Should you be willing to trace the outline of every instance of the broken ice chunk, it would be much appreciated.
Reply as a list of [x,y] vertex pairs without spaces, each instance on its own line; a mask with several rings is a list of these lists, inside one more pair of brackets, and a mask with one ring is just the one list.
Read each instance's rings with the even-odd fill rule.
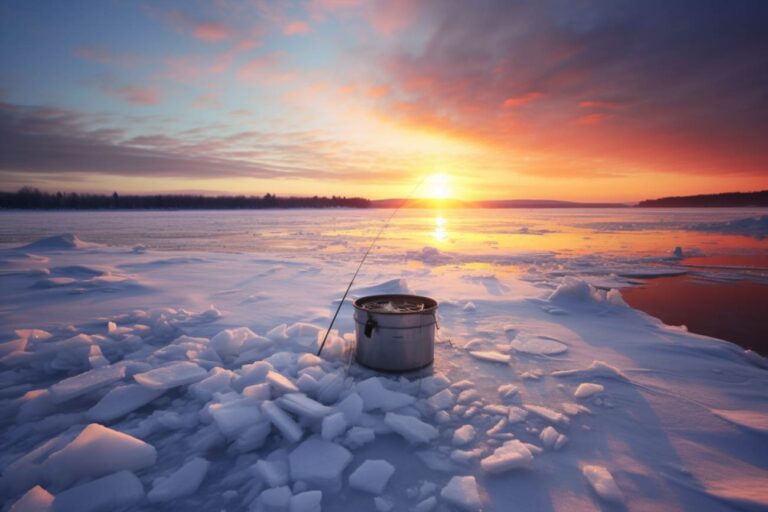
[[322,422],[321,431],[321,437],[324,439],[329,441],[343,434],[346,430],[348,425],[344,415],[342,412],[338,412],[324,418]]
[[109,422],[126,415],[147,404],[154,400],[163,394],[166,390],[160,390],[148,388],[139,384],[126,384],[128,385],[119,386],[111,390],[96,404],[86,412],[86,416],[93,421],[104,422]]
[[554,423],[569,424],[569,418],[563,414],[546,407],[535,405],[524,405],[525,409],[545,419]]
[[306,440],[291,452],[289,456],[289,464],[292,481],[305,481],[308,485],[324,489],[334,489],[340,486],[342,472],[353,458],[350,452],[337,444],[326,441],[314,437]]
[[542,430],[539,436],[543,443],[545,447],[550,448],[557,450],[563,446],[567,441],[567,437],[559,432],[552,426],[549,426]]
[[371,442],[375,439],[375,433],[372,429],[365,427],[360,427],[356,426],[351,428],[347,433],[345,440],[345,445],[354,449]]
[[37,485],[30,489],[18,500],[10,507],[10,512],[45,512],[49,510],[55,497],[42,487]]
[[510,406],[509,409],[507,418],[509,423],[517,423],[523,421],[528,415],[528,411],[522,408],[514,406]]
[[321,512],[322,491],[316,490],[301,492],[291,497],[289,504],[289,512]]
[[149,388],[162,390],[193,383],[204,379],[207,375],[207,371],[195,364],[190,362],[179,362],[134,375],[134,379],[140,384]]
[[287,463],[280,461],[271,461],[261,459],[253,467],[255,471],[263,480],[268,486],[274,488],[284,486],[288,483],[288,472]]
[[291,380],[276,371],[270,370],[266,375],[266,379],[273,387],[276,393],[280,394],[285,393],[297,393],[300,391]]
[[478,490],[476,481],[473,476],[453,476],[449,482],[441,491],[440,496],[449,503],[463,510],[471,512],[480,511],[482,504]]
[[51,386],[50,391],[52,399],[55,403],[59,403],[69,400],[113,383],[124,378],[125,374],[125,367],[113,365],[87,371],[72,377],[63,380]]
[[136,503],[144,497],[144,491],[143,486],[139,479],[130,471],[121,471],[66,490],[56,495],[52,504],[51,512],[102,512],[119,509],[123,509]]
[[351,488],[367,492],[378,495],[382,493],[392,475],[394,474],[395,470],[394,466],[385,460],[365,460],[349,477],[349,484]]
[[287,393],[277,400],[277,404],[283,409],[301,416],[314,419],[322,418],[333,412],[333,409],[307,397],[304,393]]
[[152,490],[148,494],[149,502],[156,503],[168,502],[177,498],[193,494],[199,487],[205,477],[210,464],[207,460],[196,457],[187,462],[174,472],[167,477],[162,477],[155,480]]
[[480,360],[491,362],[502,363],[507,364],[510,360],[510,356],[497,351],[469,351],[470,355]]
[[285,439],[293,443],[298,442],[303,436],[303,430],[292,418],[274,403],[270,401],[264,401],[261,405],[261,409],[264,414],[270,421],[281,433]]
[[423,443],[427,443],[438,437],[439,431],[434,427],[414,417],[389,412],[385,416],[384,422],[395,432],[399,434],[413,444]]
[[415,401],[414,397],[407,394],[386,389],[382,384],[379,378],[372,377],[357,384],[356,388],[357,392],[363,400],[364,406],[364,411],[370,411],[376,409],[380,409],[384,411],[390,411],[404,407],[411,404]]
[[216,425],[223,434],[228,437],[233,437],[248,427],[258,422],[262,419],[262,415],[259,409],[258,403],[251,399],[245,398],[223,403],[212,404],[207,408]]
[[455,446],[464,446],[470,443],[474,440],[476,433],[474,427],[470,425],[464,425],[453,432],[452,444]]
[[141,440],[124,433],[113,430],[93,422],[85,428],[75,439],[60,450],[52,454],[44,463],[46,472],[53,481],[63,487],[83,478],[92,478],[123,470],[137,470],[154,464],[157,458],[157,453],[154,447]]
[[337,410],[343,413],[348,424],[355,424],[359,419],[363,411],[363,400],[358,394],[353,392],[337,404],[334,406]]
[[530,450],[525,444],[518,440],[512,440],[506,442],[501,446],[495,450],[493,454],[481,460],[481,466],[483,470],[489,473],[500,473],[512,469],[529,467],[533,460],[533,456]]
[[428,405],[430,406],[433,411],[437,411],[447,409],[454,405],[454,397],[452,392],[448,389],[443,389],[443,390],[435,394],[427,400]]
[[595,394],[603,392],[604,386],[599,384],[589,383],[581,383],[574,392],[574,396],[577,398],[586,398],[591,396]]
[[623,494],[610,473],[605,467],[594,465],[583,465],[581,469],[589,484],[599,497],[606,501],[614,503],[623,503],[624,499]]

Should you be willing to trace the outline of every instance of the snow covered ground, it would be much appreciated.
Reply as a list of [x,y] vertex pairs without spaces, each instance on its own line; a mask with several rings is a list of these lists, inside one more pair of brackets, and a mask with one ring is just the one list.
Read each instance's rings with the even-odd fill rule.
[[[440,331],[433,367],[405,375],[378,374],[354,364],[351,305],[345,304],[321,359],[313,354],[367,238],[383,216],[370,212],[264,212],[254,232],[229,223],[229,213],[200,219],[208,238],[177,229],[149,217],[143,228],[132,212],[93,217],[66,217],[67,227],[51,215],[2,214],[0,264],[0,404],[0,502],[5,510],[282,510],[294,512],[320,510],[766,510],[768,504],[768,361],[727,342],[688,333],[626,306],[615,288],[632,285],[638,277],[686,272],[717,280],[720,273],[681,266],[679,252],[709,254],[740,243],[744,252],[766,250],[765,240],[743,236],[748,222],[737,222],[738,242],[714,230],[674,231],[714,222],[707,214],[685,214],[659,228],[659,212],[642,212],[622,223],[599,212],[570,212],[570,228],[548,220],[542,211],[506,222],[485,211],[464,219],[448,212],[441,224],[422,212],[404,213],[366,265],[352,296],[405,291],[428,295],[440,301]],[[88,235],[59,235],[35,241],[18,233],[34,223],[42,236],[65,227]],[[153,233],[144,242],[127,234],[125,226]],[[751,280],[765,280],[764,272],[728,270]],[[214,237],[218,225],[227,237]]]

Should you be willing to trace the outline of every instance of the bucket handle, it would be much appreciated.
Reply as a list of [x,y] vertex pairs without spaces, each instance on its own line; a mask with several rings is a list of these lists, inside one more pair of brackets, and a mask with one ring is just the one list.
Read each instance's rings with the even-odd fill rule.
[[369,317],[366,322],[364,331],[366,338],[370,338],[373,332],[373,331],[378,325],[376,321]]

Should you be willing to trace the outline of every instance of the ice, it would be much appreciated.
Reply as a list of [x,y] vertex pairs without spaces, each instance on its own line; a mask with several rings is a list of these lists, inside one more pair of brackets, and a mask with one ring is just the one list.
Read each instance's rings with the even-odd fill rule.
[[132,506],[141,500],[144,496],[144,488],[139,479],[131,471],[120,471],[115,473],[66,490],[56,495],[51,508],[51,512],[110,512],[114,510]]
[[342,412],[338,412],[324,418],[322,422],[321,433],[321,437],[326,440],[330,441],[341,435],[346,431],[348,424],[343,413]]
[[377,495],[381,494],[395,471],[395,466],[384,460],[366,460],[356,469],[349,475],[349,487]]
[[440,492],[441,497],[450,504],[455,506],[462,510],[473,512],[474,511],[480,511],[482,507],[482,503],[479,493],[476,480],[473,476],[454,476]]
[[475,312],[477,309],[476,305],[473,302],[469,301],[462,307],[463,311],[468,312]]
[[60,450],[50,455],[45,462],[45,471],[49,478],[61,486],[65,486],[82,478],[92,478],[123,470],[137,470],[153,465],[158,457],[154,447],[141,440],[124,433],[113,430],[93,422],[85,428],[73,441]]
[[215,367],[209,371],[208,376],[204,379],[190,386],[190,392],[199,399],[203,401],[209,401],[213,397],[215,393],[224,393],[232,391],[231,384],[236,377],[234,372],[219,367]]
[[221,433],[230,438],[234,437],[247,428],[262,420],[262,416],[258,402],[248,398],[238,399],[228,402],[211,404],[208,408],[210,414]]
[[274,488],[284,486],[288,483],[288,471],[287,460],[285,461],[267,460],[263,459],[256,462],[256,463],[253,467],[255,471],[263,480],[268,486]]
[[768,434],[768,412],[764,413],[759,411],[749,410],[737,410],[711,409],[712,414],[727,421],[746,429],[755,431],[759,433]]
[[292,495],[290,488],[286,486],[267,489],[260,494],[257,501],[258,505],[255,509],[256,512],[286,512],[289,510],[290,502]]
[[616,367],[602,361],[594,360],[587,368],[579,369],[554,371],[551,375],[555,377],[569,377],[574,376],[592,378],[606,378],[627,381],[630,379],[620,370]]
[[59,403],[72,399],[113,383],[124,378],[125,374],[125,367],[119,366],[107,366],[102,368],[91,370],[63,380],[51,386],[50,391],[53,401]]
[[304,393],[287,393],[277,400],[277,404],[283,409],[298,415],[315,419],[322,418],[333,412],[333,409],[309,398]]
[[269,370],[266,375],[266,379],[272,386],[276,393],[280,394],[285,393],[297,393],[300,391],[292,381],[283,375],[275,371]]
[[443,410],[450,408],[454,405],[454,396],[452,392],[448,389],[444,389],[431,397],[427,401],[428,405],[435,411]]
[[342,473],[353,457],[350,452],[337,444],[312,437],[304,441],[289,454],[289,464],[292,481],[305,481],[308,485],[322,489],[336,489],[340,484]]
[[377,512],[390,512],[394,509],[394,505],[391,500],[381,497],[374,497],[374,505]]
[[127,384],[115,388],[111,390],[104,396],[92,407],[87,411],[86,416],[93,421],[100,422],[109,422],[122,417],[153,401],[165,393],[165,390],[148,388],[139,384]]
[[210,345],[223,360],[232,359],[242,351],[250,348],[254,348],[259,344],[267,345],[271,342],[265,338],[258,336],[249,329],[244,327],[233,329],[226,329],[220,332],[210,340]]
[[582,465],[581,470],[591,487],[600,498],[608,502],[620,504],[624,502],[624,498],[623,494],[619,488],[610,472],[604,467],[596,465]]
[[550,448],[557,450],[561,448],[567,441],[567,437],[559,432],[552,426],[548,426],[542,430],[539,436],[542,442],[545,447]]
[[474,389],[465,389],[459,393],[459,395],[456,401],[460,404],[466,404],[474,401],[480,398],[478,391]]
[[356,393],[351,393],[338,403],[335,407],[338,411],[342,412],[348,424],[352,425],[357,423],[363,411],[363,406],[364,406],[362,398]]
[[491,362],[504,363],[504,364],[509,363],[511,358],[508,354],[504,354],[497,351],[469,351],[470,355],[480,360]]
[[437,505],[437,499],[433,496],[421,501],[414,506],[411,510],[413,512],[431,512]]
[[155,480],[152,490],[147,495],[150,502],[155,503],[169,502],[178,498],[191,495],[198,489],[205,477],[210,464],[207,460],[197,457],[191,459],[167,477],[161,477]]
[[273,402],[269,401],[264,401],[261,405],[261,409],[264,414],[275,427],[280,431],[284,438],[290,442],[295,443],[299,441],[303,436],[303,430],[292,418]]
[[349,446],[350,448],[355,449],[371,442],[375,439],[375,433],[372,429],[365,427],[360,427],[356,426],[349,429],[345,438],[345,445]]
[[514,396],[518,393],[518,387],[512,384],[504,384],[496,388],[500,396],[505,399],[508,399]]
[[323,495],[321,490],[311,490],[298,493],[291,497],[289,504],[289,512],[321,512],[321,504]]
[[527,411],[531,412],[551,422],[555,423],[568,424],[569,422],[568,417],[558,412],[546,407],[537,405],[531,405],[527,404],[523,406]]
[[439,431],[434,427],[414,417],[390,412],[386,413],[384,421],[392,430],[400,435],[413,444],[428,443],[438,437]]
[[567,351],[568,347],[564,344],[556,340],[540,337],[534,337],[536,338],[524,339],[516,339],[511,342],[511,347],[518,352],[537,355],[555,355],[563,353]]
[[507,441],[495,450],[493,454],[481,460],[481,468],[488,473],[501,473],[512,469],[529,468],[533,460],[533,455],[527,445],[516,439]]
[[372,377],[357,384],[356,390],[363,400],[363,411],[369,411],[379,409],[386,412],[401,408],[411,404],[415,401],[414,397],[407,394],[386,389],[382,384],[379,378]]
[[140,384],[149,388],[161,390],[170,389],[175,387],[193,383],[202,380],[207,376],[207,372],[199,366],[190,362],[177,362],[139,374],[134,375],[134,379]]
[[586,398],[604,391],[604,386],[599,384],[589,383],[580,383],[573,395],[577,398]]
[[450,382],[446,376],[440,373],[435,373],[435,374],[421,379],[419,383],[421,391],[427,396],[433,395],[446,388],[450,385]]
[[10,507],[10,512],[47,512],[51,506],[55,497],[42,487],[37,485],[30,489]]
[[464,446],[472,442],[476,435],[475,428],[471,425],[463,425],[454,431],[452,439],[452,444],[455,446]]

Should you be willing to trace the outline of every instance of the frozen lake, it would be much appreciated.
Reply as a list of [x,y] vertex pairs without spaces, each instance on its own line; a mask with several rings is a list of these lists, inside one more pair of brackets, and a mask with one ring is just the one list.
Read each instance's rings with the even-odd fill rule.
[[[509,502],[522,510],[763,510],[767,509],[768,360],[752,351],[681,326],[694,314],[703,333],[724,338],[764,330],[768,221],[767,210],[509,210],[401,210],[362,270],[349,298],[382,293],[413,293],[434,297],[440,304],[434,365],[405,375],[380,374],[354,363],[354,327],[349,300],[344,303],[321,359],[314,356],[348,280],[389,210],[0,212],[0,485],[0,502],[56,510],[241,510],[270,511],[508,510]],[[632,303],[670,322],[670,326],[632,307]]]

